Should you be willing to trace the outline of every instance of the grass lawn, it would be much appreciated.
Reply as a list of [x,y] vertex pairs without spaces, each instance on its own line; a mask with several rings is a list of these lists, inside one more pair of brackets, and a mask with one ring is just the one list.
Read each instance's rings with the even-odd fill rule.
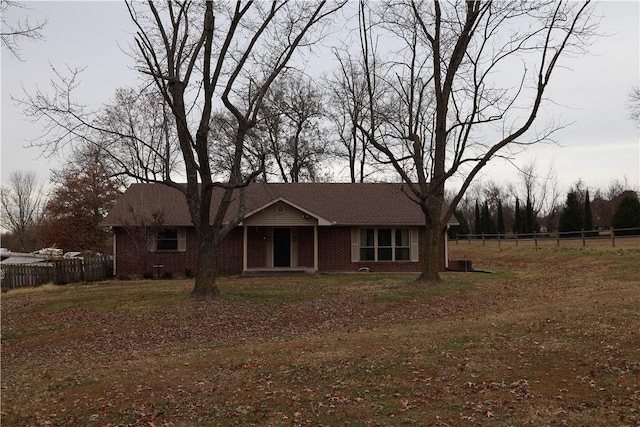
[[561,247],[465,242],[450,245],[450,259],[471,259],[476,267],[493,273],[444,273],[444,284],[425,288],[412,284],[413,276],[362,274],[309,277],[221,279],[219,284],[224,296],[213,302],[203,303],[187,300],[193,281],[114,282],[12,291],[2,295],[1,424],[5,426],[51,425],[300,426],[522,426],[640,426],[640,241],[634,244]]

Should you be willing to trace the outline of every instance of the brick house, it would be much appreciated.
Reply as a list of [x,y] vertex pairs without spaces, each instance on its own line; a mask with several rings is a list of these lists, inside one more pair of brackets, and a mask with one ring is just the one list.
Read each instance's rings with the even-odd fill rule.
[[[219,273],[232,275],[255,272],[344,272],[364,270],[379,272],[418,272],[422,267],[424,217],[420,208],[403,193],[400,184],[374,183],[253,183],[244,189],[246,213],[242,222],[224,238],[219,253]],[[160,184],[132,184],[119,199],[102,223],[113,231],[115,274],[137,276],[154,271],[154,266],[160,274],[170,272],[176,276],[195,274],[197,254],[197,239],[183,194],[176,189]],[[441,251],[441,270],[447,268],[447,241],[444,233]],[[212,204],[212,219],[220,196],[221,191],[215,190]],[[232,215],[238,212],[238,202],[237,198],[227,211]]]

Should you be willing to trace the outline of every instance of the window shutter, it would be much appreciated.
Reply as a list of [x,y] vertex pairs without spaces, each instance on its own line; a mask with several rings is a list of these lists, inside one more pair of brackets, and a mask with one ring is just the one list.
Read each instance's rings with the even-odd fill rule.
[[178,228],[177,232],[178,236],[178,248],[177,248],[179,252],[185,252],[186,250],[186,229],[182,228]]
[[149,232],[147,242],[148,247],[147,248],[149,252],[155,252],[157,247],[157,239],[156,241],[157,236],[157,232],[153,231],[154,232]]
[[410,230],[410,262],[419,262],[419,229],[416,227],[412,227]]
[[351,262],[359,262],[360,260],[359,254],[360,250],[360,241],[359,243],[360,232],[359,228],[353,226],[351,236]]

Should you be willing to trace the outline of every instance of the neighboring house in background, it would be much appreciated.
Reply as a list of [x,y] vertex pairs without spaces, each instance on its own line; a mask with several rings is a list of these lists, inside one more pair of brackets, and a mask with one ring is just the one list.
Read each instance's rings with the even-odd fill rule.
[[[400,184],[374,183],[253,183],[244,189],[246,212],[243,222],[225,237],[219,251],[219,274],[246,274],[254,272],[350,272],[366,270],[377,272],[420,272],[423,264],[424,217],[420,208],[403,193]],[[196,273],[197,241],[195,230],[191,222],[185,197],[180,191],[162,184],[132,184],[118,200],[101,225],[112,228],[114,239],[114,271],[116,275],[138,276],[145,272],[171,273],[178,276]],[[440,266],[443,271],[447,266],[447,244],[445,232],[442,241]],[[212,205],[212,219],[221,193],[215,190]],[[238,213],[237,197],[228,210],[229,216]]]

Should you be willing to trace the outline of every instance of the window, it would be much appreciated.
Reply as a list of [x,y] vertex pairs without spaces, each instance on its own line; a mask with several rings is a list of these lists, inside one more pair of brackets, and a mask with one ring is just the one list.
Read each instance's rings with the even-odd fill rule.
[[378,256],[377,258],[379,261],[388,260],[386,261],[393,260],[392,253],[393,255],[392,234],[392,229],[378,229],[378,249],[377,247]]
[[150,250],[153,251],[164,251],[169,252],[173,251],[182,252],[186,251],[186,229],[182,228],[166,228],[158,231],[155,235],[155,239],[151,239]]
[[365,261],[371,261],[375,260],[375,229],[360,229],[360,260]]
[[178,251],[178,229],[164,229],[159,231],[158,232],[156,238],[156,251]]
[[409,229],[395,229],[395,260],[410,260],[410,244]]
[[390,228],[368,229],[359,229],[359,261],[409,261],[411,257],[411,249],[410,230],[407,228],[401,228],[395,229]]

